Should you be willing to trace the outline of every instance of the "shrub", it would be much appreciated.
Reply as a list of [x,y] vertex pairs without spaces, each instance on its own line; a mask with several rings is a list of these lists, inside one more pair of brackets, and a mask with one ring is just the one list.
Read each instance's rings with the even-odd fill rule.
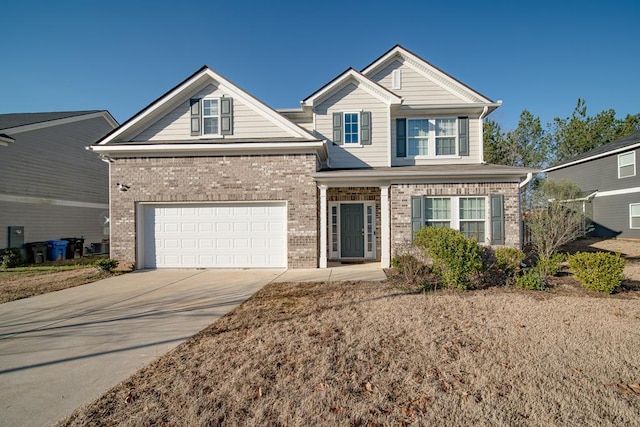
[[95,266],[104,271],[109,272],[110,272],[117,267],[118,263],[118,261],[113,259],[107,258],[100,258],[102,259],[98,259],[95,263]]
[[17,267],[25,264],[25,259],[20,248],[8,248],[0,250],[0,267],[4,269]]
[[456,287],[460,289],[466,289],[474,276],[482,270],[481,250],[476,241],[468,238],[458,231],[447,228],[424,227],[416,233],[414,244],[424,252],[433,262],[433,271],[440,279],[446,287]]
[[568,261],[569,266],[575,276],[582,285],[588,289],[610,294],[618,288],[624,278],[623,272],[626,261],[618,254],[612,254],[604,252],[588,253],[580,252],[573,255],[569,256]]
[[411,284],[415,284],[421,282],[424,276],[428,271],[427,267],[424,263],[414,256],[407,253],[396,255],[392,260],[391,264],[403,277],[405,281]]
[[525,272],[521,275],[516,278],[516,286],[522,289],[531,290],[545,290],[546,288],[545,282],[539,272],[535,269],[532,269]]
[[513,274],[520,269],[520,263],[525,259],[526,255],[522,250],[514,248],[508,247],[499,247],[494,250],[494,254],[496,261],[496,266],[501,270],[508,274]]
[[561,267],[561,265],[565,260],[565,255],[561,253],[553,253],[550,258],[540,258],[536,264],[536,268],[539,273],[544,277],[553,276],[557,275]]

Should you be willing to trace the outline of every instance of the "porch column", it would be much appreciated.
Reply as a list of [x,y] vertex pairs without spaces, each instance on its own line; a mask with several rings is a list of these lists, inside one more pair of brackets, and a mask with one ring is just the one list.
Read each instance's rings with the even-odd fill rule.
[[320,192],[320,247],[319,268],[327,268],[327,195],[326,193],[327,189],[327,185],[318,185]]
[[381,268],[390,268],[390,215],[389,192],[389,185],[380,185],[381,195],[381,203],[380,207],[381,211]]

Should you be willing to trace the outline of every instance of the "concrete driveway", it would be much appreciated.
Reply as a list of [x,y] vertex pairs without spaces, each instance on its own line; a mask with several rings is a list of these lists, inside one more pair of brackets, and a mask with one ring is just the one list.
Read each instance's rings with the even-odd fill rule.
[[266,284],[282,275],[284,270],[265,269],[261,270],[167,270],[130,273],[82,286],[0,305],[0,426],[36,426],[51,425],[80,406],[91,402],[110,388],[236,307]]

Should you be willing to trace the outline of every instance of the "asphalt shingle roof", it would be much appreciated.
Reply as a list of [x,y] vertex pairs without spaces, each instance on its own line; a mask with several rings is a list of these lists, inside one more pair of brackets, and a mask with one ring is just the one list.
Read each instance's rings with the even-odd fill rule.
[[95,113],[102,110],[91,110],[89,111],[80,111],[58,112],[25,113],[18,113],[0,114],[0,130],[50,121]]

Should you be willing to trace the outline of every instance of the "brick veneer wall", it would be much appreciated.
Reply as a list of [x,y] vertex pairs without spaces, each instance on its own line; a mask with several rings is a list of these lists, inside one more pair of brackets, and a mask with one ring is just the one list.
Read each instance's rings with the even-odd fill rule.
[[411,220],[411,196],[488,196],[495,194],[504,194],[505,235],[505,246],[520,247],[519,194],[518,183],[456,183],[454,184],[408,184],[392,185],[390,190],[391,216],[391,257],[395,255],[396,251],[405,250],[409,246],[412,239]]
[[[380,241],[380,226],[381,222],[380,215],[380,196],[381,192],[379,187],[342,187],[340,188],[329,188],[327,191],[327,202],[348,202],[371,201],[375,201],[375,229],[376,251],[376,260],[380,261],[381,250]],[[328,217],[327,222],[328,228],[327,232],[329,237],[331,230],[331,212],[329,206],[327,210]],[[330,257],[329,246],[327,249],[327,256]],[[327,243],[329,245],[329,238]]]
[[114,188],[112,192],[111,209],[111,256],[119,261],[133,263],[136,258],[136,210],[139,202],[156,202],[161,203],[184,202],[247,201],[287,201],[288,268],[314,268],[318,266],[317,247],[318,243],[317,194],[316,184],[309,175],[317,170],[316,156],[312,154],[291,155],[269,155],[201,157],[136,158],[116,159],[111,166],[111,178],[113,185],[118,182],[131,186],[127,192],[121,192]]

